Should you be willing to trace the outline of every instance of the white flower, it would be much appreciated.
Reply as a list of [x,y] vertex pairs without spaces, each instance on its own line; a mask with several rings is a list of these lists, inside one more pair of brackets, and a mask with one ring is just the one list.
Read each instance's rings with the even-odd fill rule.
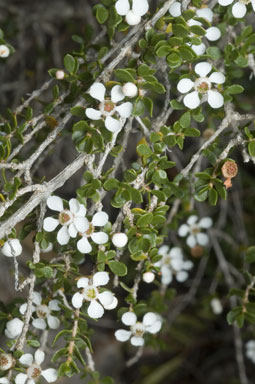
[[43,376],[47,382],[51,383],[57,380],[58,375],[56,370],[52,368],[49,368],[45,370],[42,370],[41,365],[45,358],[45,354],[42,350],[38,349],[35,353],[33,359],[33,355],[29,353],[22,355],[19,360],[21,364],[27,367],[26,373],[19,373],[15,378],[15,384],[35,384],[37,380],[40,376]]
[[188,278],[188,271],[193,268],[193,264],[190,260],[185,261],[182,250],[178,247],[174,247],[170,249],[170,246],[164,245],[159,248],[158,254],[162,255],[162,259],[153,265],[160,268],[161,273],[162,277],[161,276],[161,281],[163,285],[167,285],[171,283],[173,279],[174,274],[176,279],[178,282],[185,282]]
[[[219,84],[223,84],[225,81],[225,76],[220,72],[213,72],[208,78],[207,76],[212,69],[212,65],[206,62],[201,62],[195,65],[195,72],[200,76],[194,82],[188,78],[184,78],[179,81],[177,85],[178,91],[183,94],[188,93],[184,98],[183,100],[184,104],[187,108],[194,109],[198,107],[203,101],[207,100],[209,104],[212,108],[218,108],[222,107],[224,103],[224,99],[221,93],[214,89],[212,89],[213,85],[212,83]],[[195,90],[189,93],[188,92],[192,89]],[[199,95],[203,98],[200,101]]]
[[[216,27],[213,26],[206,29],[206,33],[204,36],[207,40],[211,41],[215,41],[219,39],[221,35],[221,34],[220,30]],[[213,20],[213,12],[208,8],[202,8],[196,10],[196,17],[203,18],[210,22],[210,24]],[[174,17],[182,16],[181,15],[181,5],[179,2],[175,2],[170,6],[169,11],[169,13]],[[202,43],[198,45],[190,44],[192,43],[187,43],[193,50],[197,55],[201,55],[205,53],[206,49],[206,45],[202,42]],[[203,26],[203,24],[197,20],[191,19],[186,22],[190,27],[195,25],[202,26]],[[190,35],[191,37],[195,34],[191,33]]]
[[0,370],[5,371],[10,369],[11,367],[12,369],[13,364],[15,361],[12,356],[11,354],[3,353],[1,353],[0,356]]
[[83,253],[89,253],[92,251],[92,247],[87,238],[91,238],[93,242],[99,245],[107,243],[108,239],[108,235],[104,232],[103,231],[95,232],[95,227],[103,227],[108,221],[108,215],[106,212],[100,211],[100,212],[95,213],[90,223],[86,218],[87,222],[87,225],[85,231],[81,231],[80,234],[82,237],[77,243],[77,247],[80,252]]
[[10,382],[6,377],[2,377],[1,379],[0,377],[0,384],[10,384]]
[[18,318],[14,318],[6,323],[5,335],[9,338],[12,339],[14,339],[21,335],[24,324],[25,323]]
[[59,81],[60,80],[64,79],[65,75],[65,72],[62,70],[58,70],[56,73],[56,77]]
[[110,310],[114,309],[117,305],[118,301],[111,291],[107,290],[100,292],[100,286],[106,285],[109,281],[109,274],[106,272],[98,272],[90,279],[84,277],[80,278],[77,282],[77,287],[82,288],[81,292],[75,293],[72,298],[72,303],[75,308],[81,308],[85,300],[90,303],[87,310],[88,315],[92,318],[96,319],[102,317],[105,309]]
[[217,298],[213,298],[210,303],[212,310],[213,313],[217,315],[221,314],[223,311],[222,305],[219,299]]
[[145,272],[142,277],[143,281],[147,283],[149,283],[153,282],[155,278],[155,274],[153,272],[147,271],[149,272]]
[[20,241],[17,239],[8,239],[5,243],[3,247],[2,248],[2,254],[8,257],[16,257],[22,254],[22,247]]
[[246,354],[247,358],[249,358],[255,365],[255,340],[251,340],[246,343]]
[[[37,317],[37,318],[33,319],[32,324],[35,328],[43,330],[47,328],[47,323],[50,329],[55,329],[59,328],[60,324],[60,320],[55,316],[51,315],[51,311],[60,311],[59,302],[59,301],[54,299],[49,301],[48,305],[44,304],[42,304],[42,298],[39,292],[33,292],[33,300],[34,305],[32,305],[32,313],[36,313]],[[22,315],[24,315],[26,311],[27,307],[27,303],[25,303],[20,306],[19,310]]]
[[188,224],[182,224],[179,229],[178,232],[179,236],[184,237],[188,236],[186,240],[187,245],[191,248],[195,247],[197,244],[201,246],[206,246],[209,242],[209,238],[207,234],[201,232],[201,229],[207,229],[211,227],[213,223],[211,218],[207,217],[202,218],[198,223],[198,217],[195,215],[193,215],[188,218],[187,223]]
[[129,0],[118,0],[115,5],[116,10],[118,14],[122,16],[126,16],[125,18],[126,22],[130,25],[135,25],[139,24],[141,20],[141,16],[145,15],[148,11],[149,7],[148,0],[132,0],[132,9],[130,9],[130,5]]
[[124,84],[122,88],[123,93],[126,97],[130,97],[132,98],[136,96],[138,92],[137,86],[133,83],[132,82],[128,82]]
[[5,45],[0,45],[0,57],[2,58],[6,58],[8,57],[10,53],[10,49]]
[[122,315],[121,320],[124,325],[130,326],[130,331],[124,330],[125,329],[120,329],[115,332],[115,336],[118,341],[124,342],[130,339],[132,345],[137,346],[144,346],[144,340],[143,335],[147,332],[153,334],[155,334],[159,332],[162,326],[162,320],[161,316],[155,313],[151,312],[146,313],[143,318],[142,322],[138,322],[136,314],[132,312],[127,312]]
[[80,204],[77,199],[72,198],[69,202],[69,210],[64,208],[63,201],[60,197],[54,196],[50,196],[47,200],[47,204],[50,209],[59,212],[58,219],[50,217],[45,218],[43,223],[43,227],[45,231],[50,232],[54,231],[58,225],[62,226],[57,235],[57,240],[60,245],[66,245],[69,241],[70,237],[75,238],[78,232],[83,232],[87,230],[88,226],[88,221],[85,217],[86,209],[83,204]]
[[127,236],[125,233],[115,233],[112,238],[112,241],[115,247],[116,246],[117,248],[121,248],[125,247],[128,241],[128,237]]
[[117,132],[121,127],[120,121],[114,117],[117,113],[123,119],[130,117],[133,107],[131,102],[125,102],[117,107],[117,103],[125,98],[125,96],[120,85],[115,85],[111,90],[111,100],[105,98],[106,88],[102,83],[96,82],[90,88],[89,92],[90,96],[99,101],[100,101],[99,110],[92,108],[87,108],[85,112],[88,118],[94,120],[99,120],[105,118],[105,128],[111,132]]
[[235,18],[243,18],[245,15],[247,11],[246,5],[247,6],[250,2],[255,13],[255,0],[241,0],[237,1],[233,0],[218,0],[218,3],[223,6],[227,6],[231,4],[235,1],[235,3],[232,8],[232,13]]

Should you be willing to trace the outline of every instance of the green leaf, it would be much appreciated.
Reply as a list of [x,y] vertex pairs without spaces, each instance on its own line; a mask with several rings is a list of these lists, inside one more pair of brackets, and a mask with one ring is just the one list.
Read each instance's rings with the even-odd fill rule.
[[143,114],[145,110],[145,106],[143,100],[143,98],[139,97],[138,97],[135,102],[133,110],[133,115],[136,116],[141,115]]
[[119,79],[118,80],[126,82],[130,82],[134,83],[135,81],[134,77],[131,74],[127,69],[118,69],[114,70],[114,72],[115,76]]
[[184,128],[188,128],[190,126],[191,120],[191,116],[190,112],[185,112],[181,117],[179,121],[181,126]]
[[76,62],[73,56],[69,54],[66,54],[64,58],[64,65],[68,72],[72,74],[74,73],[76,66]]
[[255,246],[252,246],[247,249],[245,258],[246,262],[250,263],[254,263],[255,261]]
[[248,143],[248,150],[249,154],[251,157],[255,157],[255,140],[251,141]]
[[103,6],[101,5],[97,5],[96,10],[96,18],[99,23],[99,24],[103,24],[108,18],[109,17],[109,13],[107,9]]
[[140,156],[147,156],[147,157],[151,156],[153,152],[152,151],[149,147],[149,146],[145,144],[141,144],[137,146],[137,151]]
[[106,180],[104,184],[103,185],[104,189],[108,191],[112,190],[113,189],[117,189],[119,186],[119,181],[117,179],[111,178],[107,180]]
[[180,102],[174,99],[170,101],[170,103],[171,107],[175,110],[181,110],[185,109],[184,105]]
[[214,60],[216,60],[220,58],[221,58],[222,54],[221,55],[221,50],[217,47],[208,47],[206,51],[207,55]]
[[188,61],[194,60],[193,59],[195,56],[196,58],[196,55],[192,49],[188,46],[181,46],[180,48],[179,46],[179,51],[181,56],[183,60]]
[[185,37],[187,36],[189,32],[188,28],[181,24],[173,24],[172,28],[173,34],[179,37]]
[[236,85],[232,85],[227,88],[225,92],[227,94],[239,94],[243,92],[244,90],[244,88],[240,85],[234,84]]
[[153,218],[153,214],[149,212],[150,213],[147,213],[141,216],[137,221],[137,225],[141,227],[144,227],[148,225],[152,222]]
[[127,273],[127,268],[125,264],[124,263],[112,260],[110,260],[108,264],[110,269],[115,275],[120,276],[125,276]]
[[206,30],[200,26],[198,25],[194,25],[190,27],[190,31],[196,35],[200,36],[204,36],[206,34]]
[[216,206],[215,205],[217,204],[218,196],[218,192],[214,189],[213,188],[209,190],[209,201],[210,205]]
[[156,55],[159,57],[164,57],[168,55],[172,50],[172,47],[171,46],[166,44],[167,45],[163,45],[159,47],[156,51]]
[[183,131],[183,132],[185,136],[192,137],[200,137],[201,133],[200,130],[199,130],[195,128],[188,128]]

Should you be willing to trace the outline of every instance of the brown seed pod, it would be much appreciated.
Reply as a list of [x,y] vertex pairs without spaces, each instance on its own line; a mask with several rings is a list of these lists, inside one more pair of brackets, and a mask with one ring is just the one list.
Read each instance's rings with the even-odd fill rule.
[[197,245],[191,249],[191,255],[196,258],[198,258],[202,256],[203,254],[203,247],[198,245]]
[[221,170],[223,175],[226,179],[224,183],[224,184],[226,187],[226,189],[230,188],[232,185],[231,179],[236,176],[238,171],[238,167],[236,163],[233,161],[226,161],[222,167]]

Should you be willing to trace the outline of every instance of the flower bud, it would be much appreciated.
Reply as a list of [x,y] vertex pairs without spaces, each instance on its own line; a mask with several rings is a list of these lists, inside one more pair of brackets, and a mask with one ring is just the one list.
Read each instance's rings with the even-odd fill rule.
[[132,25],[136,25],[139,24],[141,20],[141,16],[134,14],[134,13],[131,9],[127,14],[125,19],[127,23],[128,24],[134,26]]
[[18,318],[14,318],[6,323],[5,335],[9,338],[13,339],[19,336],[22,332],[24,322],[22,321]]
[[56,77],[59,81],[60,80],[64,79],[65,75],[65,72],[62,70],[58,70],[56,73]]
[[3,353],[1,353],[0,356],[0,370],[4,371],[8,370],[13,367],[13,366],[15,362],[15,358],[14,360],[11,354]]
[[17,239],[11,239],[7,240],[2,248],[2,254],[8,257],[15,257],[19,256],[22,252],[22,247],[20,241]]
[[152,283],[153,282],[155,278],[155,274],[153,272],[147,271],[149,272],[145,272],[142,277],[144,282],[148,283]]
[[124,84],[122,88],[123,94],[127,97],[131,97],[131,98],[136,96],[138,92],[137,86],[131,82],[128,82]]
[[0,45],[0,57],[2,58],[6,58],[8,57],[10,53],[10,49],[5,45]]
[[191,250],[191,255],[196,258],[198,258],[202,256],[203,254],[203,247],[199,245],[194,246]]
[[112,241],[115,247],[116,246],[118,248],[124,248],[128,241],[128,238],[126,234],[124,233],[115,233],[112,238]]

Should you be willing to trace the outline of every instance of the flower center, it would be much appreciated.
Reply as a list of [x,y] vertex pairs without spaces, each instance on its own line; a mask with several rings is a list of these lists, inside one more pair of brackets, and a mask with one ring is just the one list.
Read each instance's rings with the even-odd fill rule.
[[36,315],[37,313],[38,318],[42,318],[45,319],[49,314],[49,310],[47,306],[45,305],[42,305],[38,306],[36,310]]
[[12,356],[8,354],[2,353],[4,354],[0,354],[0,370],[9,370],[7,369],[11,368],[12,364]]
[[164,261],[163,259],[163,264],[166,265],[170,265],[171,263],[171,257],[169,256],[165,256]]
[[195,81],[195,85],[194,86],[195,88],[198,92],[203,94],[209,92],[207,91],[211,89],[211,83],[208,78],[201,78],[203,77],[199,78]]
[[197,225],[195,224],[191,226],[191,232],[193,235],[197,235],[200,231],[200,227]]
[[92,286],[89,286],[85,288],[83,293],[85,300],[90,301],[91,301],[97,298],[98,294],[98,291],[96,287]]
[[60,211],[59,217],[59,221],[61,225],[69,225],[72,221],[72,214],[69,210],[65,210],[61,212]]
[[37,365],[34,364],[30,366],[27,370],[27,375],[29,379],[35,379],[39,377],[41,373],[41,367]]
[[112,101],[108,100],[105,100],[100,103],[99,108],[103,116],[110,116],[114,114],[115,112],[115,105]]
[[145,328],[143,324],[141,322],[137,322],[136,324],[131,327],[131,330],[133,334],[137,337],[141,337],[143,336],[145,332]]

